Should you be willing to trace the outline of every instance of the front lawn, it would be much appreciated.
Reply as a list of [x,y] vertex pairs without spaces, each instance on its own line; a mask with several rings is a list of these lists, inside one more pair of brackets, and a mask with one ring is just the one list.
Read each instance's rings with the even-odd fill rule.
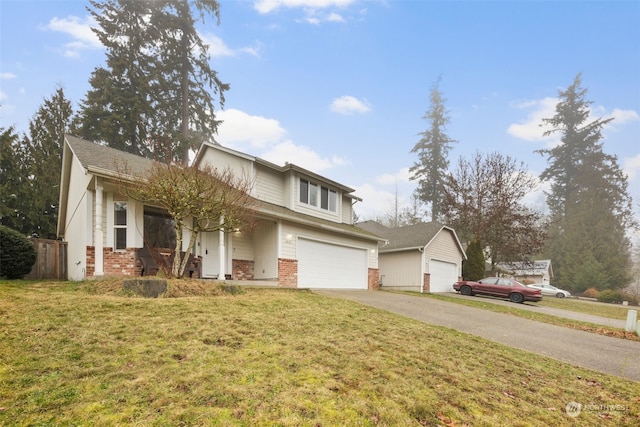
[[[189,297],[146,299],[124,295],[117,284],[0,282],[0,425],[91,425],[348,426],[446,425],[461,426],[531,425],[634,426],[640,423],[640,383],[579,368],[442,327],[431,326],[359,304],[297,290],[254,288],[235,295],[220,292],[212,283],[182,281],[173,295],[198,295]],[[570,402],[581,403],[584,410],[574,418],[564,411]]]

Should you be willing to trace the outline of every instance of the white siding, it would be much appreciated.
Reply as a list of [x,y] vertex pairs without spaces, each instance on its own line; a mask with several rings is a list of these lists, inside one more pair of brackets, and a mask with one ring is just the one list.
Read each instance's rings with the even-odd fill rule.
[[277,232],[278,228],[274,221],[261,221],[254,232],[255,255],[254,256],[254,279],[277,279],[278,275],[277,244]]
[[281,173],[264,167],[257,166],[253,192],[256,198],[264,201],[282,206],[285,205],[284,178]]
[[232,247],[233,259],[244,260],[254,260],[253,234],[240,231],[229,234]]
[[249,179],[254,179],[252,162],[248,159],[240,157],[224,151],[209,147],[206,150],[201,161],[201,164],[207,164],[222,171],[228,168],[230,168],[237,177],[245,176]]
[[65,232],[63,238],[67,243],[67,258],[68,278],[71,280],[80,280],[84,279],[86,270],[86,246],[91,243],[91,237],[90,233],[91,227],[90,212],[91,214],[92,199],[89,195],[87,188],[90,182],[90,177],[84,174],[84,170],[80,165],[78,161],[74,158],[71,164],[67,204],[66,208],[67,212],[66,223],[64,227]]
[[450,230],[442,229],[437,235],[429,244],[425,250],[425,272],[429,273],[429,263],[432,258],[441,261],[455,264],[458,276],[461,276],[461,272],[462,254],[453,234]]
[[353,212],[352,199],[345,196],[341,198],[341,210],[340,208],[341,216],[340,221],[347,224],[353,224]]
[[415,249],[415,250],[396,252],[381,254],[379,262],[380,268],[379,273],[382,279],[382,284],[383,288],[392,288],[400,290],[404,290],[421,291],[423,280],[421,268],[422,253]]

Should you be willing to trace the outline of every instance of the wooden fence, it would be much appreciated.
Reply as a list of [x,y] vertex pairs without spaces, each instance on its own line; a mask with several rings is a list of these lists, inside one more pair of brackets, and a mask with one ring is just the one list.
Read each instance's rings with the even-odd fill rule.
[[62,280],[67,280],[67,246],[66,242],[55,240],[32,238],[31,240],[37,252],[37,259],[30,273],[23,278],[33,280],[43,280],[47,279]]

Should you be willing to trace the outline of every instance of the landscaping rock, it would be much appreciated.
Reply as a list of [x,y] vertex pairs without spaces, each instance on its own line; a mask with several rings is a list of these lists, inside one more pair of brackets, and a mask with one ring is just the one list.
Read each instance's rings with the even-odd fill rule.
[[155,298],[167,291],[167,284],[166,280],[156,279],[129,279],[123,281],[123,288],[128,291],[130,291],[138,295],[149,298]]

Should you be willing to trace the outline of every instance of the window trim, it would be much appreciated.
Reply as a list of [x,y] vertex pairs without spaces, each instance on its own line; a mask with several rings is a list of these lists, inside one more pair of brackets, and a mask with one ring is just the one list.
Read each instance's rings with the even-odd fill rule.
[[[113,201],[113,250],[121,251],[126,250],[128,242],[127,230],[128,216],[128,201]],[[117,209],[118,205],[122,206],[124,211],[124,224],[120,224],[118,220],[118,216]],[[124,247],[119,247],[118,244],[119,240],[118,237],[118,233],[120,230],[124,230]]]
[[300,177],[298,181],[299,185],[298,200],[299,203],[328,213],[337,214],[338,208],[338,191],[320,183],[312,181],[306,178]]

